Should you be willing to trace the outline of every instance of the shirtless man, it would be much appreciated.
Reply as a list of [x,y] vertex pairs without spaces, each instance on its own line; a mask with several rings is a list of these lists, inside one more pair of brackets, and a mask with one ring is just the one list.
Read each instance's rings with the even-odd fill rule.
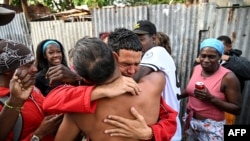
[[[104,129],[114,128],[114,126],[104,123],[103,120],[110,114],[115,115],[119,115],[130,119],[134,118],[129,111],[131,107],[135,107],[144,118],[149,125],[153,124],[157,122],[159,113],[161,92],[165,84],[165,80],[163,72],[154,72],[146,76],[139,81],[139,85],[142,91],[140,95],[136,97],[128,94],[113,98],[105,98],[98,100],[98,104],[95,113],[91,114],[76,113],[72,113],[66,114],[64,119],[60,127],[56,136],[55,140],[73,140],[77,135],[81,131],[85,132],[89,138],[93,141],[106,141],[104,140],[113,141],[135,141],[138,139],[132,139],[121,137],[112,137],[104,133]],[[111,66],[116,63],[118,58],[115,54],[112,62],[110,55],[112,55],[110,48],[106,46],[106,44],[95,38],[89,38],[87,39],[83,39],[76,47],[77,50],[74,55],[74,66],[76,67],[76,71],[83,77],[86,78],[84,75],[88,76],[88,82],[94,83],[98,80],[100,84],[104,84],[109,83],[113,81],[118,78],[121,74],[118,65],[114,65],[114,68],[110,67],[110,69],[102,70],[101,65],[106,66],[107,65]],[[94,70],[86,70],[86,72],[80,68],[85,68],[86,63],[92,67],[87,67]],[[83,56],[90,54],[100,59]],[[149,140],[153,136],[149,136],[144,139]],[[108,72],[105,75],[100,74],[105,71]],[[156,87],[151,87],[153,82]],[[142,90],[148,88],[146,92]],[[101,64],[97,64],[103,61],[105,61]],[[94,62],[90,62],[92,58]],[[95,76],[98,74],[99,78]],[[108,75],[110,73],[114,75]],[[99,81],[100,79],[104,82]],[[105,57],[101,59],[100,57]]]

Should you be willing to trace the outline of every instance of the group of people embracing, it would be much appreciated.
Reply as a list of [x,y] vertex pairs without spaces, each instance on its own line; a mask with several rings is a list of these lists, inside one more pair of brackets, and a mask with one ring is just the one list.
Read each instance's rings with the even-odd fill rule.
[[[139,20],[132,29],[118,28],[108,34],[107,44],[97,37],[83,37],[76,42],[73,48],[73,68],[68,67],[65,57],[63,45],[58,41],[53,39],[44,40],[38,45],[35,56],[27,46],[12,40],[0,40],[0,91],[1,103],[0,122],[1,126],[0,133],[0,140],[30,140],[35,141],[44,140],[67,141],[87,139],[93,141],[137,141],[141,140],[170,141],[179,141],[184,140],[193,141],[197,140],[204,141],[223,141],[223,128],[226,123],[225,113],[239,115],[241,110],[241,87],[238,75],[223,65],[233,60],[234,56],[225,56],[225,41],[221,39],[209,38],[201,42],[199,56],[194,67],[189,81],[185,89],[181,90],[174,61],[171,55],[170,43],[162,38],[168,36],[158,32],[154,24],[147,20]],[[183,129],[179,117],[180,105],[180,99],[188,97],[185,119],[185,125]],[[199,89],[195,87],[196,82],[204,82],[204,89]],[[244,62],[249,63],[243,56]]]

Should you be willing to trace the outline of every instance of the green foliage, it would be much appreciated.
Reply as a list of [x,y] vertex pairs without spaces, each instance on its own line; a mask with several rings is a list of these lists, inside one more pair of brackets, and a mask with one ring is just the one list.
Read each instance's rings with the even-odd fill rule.
[[169,4],[170,2],[175,3],[179,3],[177,2],[182,3],[186,1],[184,0],[149,0],[149,3],[152,4]]
[[[175,3],[180,2],[184,2],[187,0],[27,0],[30,5],[30,3],[32,4],[41,3],[47,6],[53,11],[61,11],[68,10],[74,8],[74,6],[87,5],[89,6],[87,7],[94,8],[98,7],[100,8],[104,6],[114,5],[113,4],[113,2],[116,1],[116,2],[131,6],[141,5],[156,4],[167,4],[170,2]],[[11,3],[11,4],[15,6],[19,6],[21,5],[21,1],[19,0],[12,0]]]
[[101,7],[106,6],[113,5],[113,2],[115,1],[119,3],[123,3],[123,4],[132,6],[139,5],[156,4],[167,4],[171,2],[175,3],[179,2],[181,3],[185,2],[185,0],[73,0],[73,3],[76,5],[81,5],[85,4],[89,6],[90,8],[93,7]]
[[49,8],[55,11],[60,11],[69,10],[73,8],[74,8],[74,2],[73,4],[72,0],[56,0],[58,1],[52,0],[43,0],[43,2],[44,2],[46,6],[51,7]]
[[114,0],[73,0],[73,3],[76,5],[88,5],[90,7],[100,7],[110,5],[112,5],[113,1]]
[[12,0],[11,3],[11,5],[16,6],[21,6],[21,1],[19,0]]

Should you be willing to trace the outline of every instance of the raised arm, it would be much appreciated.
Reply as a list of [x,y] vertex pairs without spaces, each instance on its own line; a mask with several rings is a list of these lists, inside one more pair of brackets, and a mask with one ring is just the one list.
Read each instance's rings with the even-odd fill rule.
[[9,85],[10,89],[9,94],[10,92],[10,97],[2,104],[5,105],[1,108],[0,117],[0,126],[1,124],[0,133],[0,140],[5,140],[6,138],[13,129],[15,123],[18,118],[20,112],[25,101],[30,95],[33,89],[33,81],[29,78],[31,77],[26,71],[21,69],[17,69],[12,78]]
[[139,82],[140,79],[145,76],[149,74],[154,71],[152,68],[145,66],[140,66],[140,68],[138,72],[136,72],[136,73],[133,78],[135,78],[133,79],[137,82]]
[[112,97],[120,95],[125,93],[126,92],[130,93],[133,95],[137,95],[141,92],[140,91],[138,84],[131,78],[121,76],[121,77],[112,83],[95,87],[96,86],[73,86],[69,85],[59,86],[51,91],[47,96],[44,102],[43,107],[44,110],[49,113],[59,113],[74,112],[78,112],[93,113],[96,107],[96,102],[95,100],[105,97]]
[[58,113],[77,112],[86,112],[91,113],[95,110],[96,104],[96,102],[91,103],[90,101],[91,95],[92,89],[93,91],[94,86],[77,86],[77,87],[69,85],[63,85],[61,86],[57,86],[59,87],[53,89],[47,96],[44,101],[43,106],[44,111],[50,114],[53,113]]

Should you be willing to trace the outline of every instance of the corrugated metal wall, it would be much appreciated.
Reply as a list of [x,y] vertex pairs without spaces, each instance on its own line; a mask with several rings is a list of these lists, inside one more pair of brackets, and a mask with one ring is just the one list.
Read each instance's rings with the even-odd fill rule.
[[67,53],[70,48],[73,48],[76,42],[76,41],[85,36],[91,36],[93,35],[92,30],[92,22],[72,22],[54,21],[45,21],[41,22],[30,22],[31,34],[32,41],[34,49],[35,51],[37,46],[42,40],[47,39],[56,39],[62,43],[64,45],[66,53],[65,55],[68,56],[68,54]]
[[[92,13],[93,15],[93,22],[94,36],[98,36],[99,32],[111,31],[119,27],[124,27],[132,30],[134,24],[139,20],[146,19],[151,20],[156,26],[158,31],[162,31],[169,35],[171,41],[172,51],[172,55],[176,63],[182,86],[180,87],[184,88],[189,80],[190,74],[194,60],[197,56],[200,42],[204,39],[210,37],[216,38],[220,35],[229,35],[234,41],[232,47],[243,50],[243,56],[248,58],[250,61],[250,56],[248,56],[249,50],[248,50],[250,42],[250,7],[240,8],[220,8],[214,3],[207,4],[207,3],[196,5],[190,5],[188,6],[184,4],[168,5],[157,5],[133,7],[98,9],[94,9]],[[236,123],[246,124],[250,124],[250,111],[246,103],[250,103],[249,95],[250,95],[249,91],[250,85],[247,83],[244,93],[242,114],[238,118]],[[182,116],[185,110],[186,99],[181,102],[182,109],[180,116]]]
[[24,14],[22,13],[18,14],[16,14],[14,18],[9,24],[2,26],[0,26],[0,38],[3,39],[8,39],[18,41],[26,45],[31,48],[32,47],[32,43],[30,34],[28,26],[28,22],[27,22]]
[[93,19],[92,17],[93,22],[94,36],[98,37],[99,33],[102,32],[106,32],[113,31],[115,28],[120,27],[124,27],[130,29],[132,29],[133,26],[136,21],[140,19],[148,19],[148,13],[147,6],[140,6],[138,7],[133,7],[115,8],[95,9],[92,11]]

